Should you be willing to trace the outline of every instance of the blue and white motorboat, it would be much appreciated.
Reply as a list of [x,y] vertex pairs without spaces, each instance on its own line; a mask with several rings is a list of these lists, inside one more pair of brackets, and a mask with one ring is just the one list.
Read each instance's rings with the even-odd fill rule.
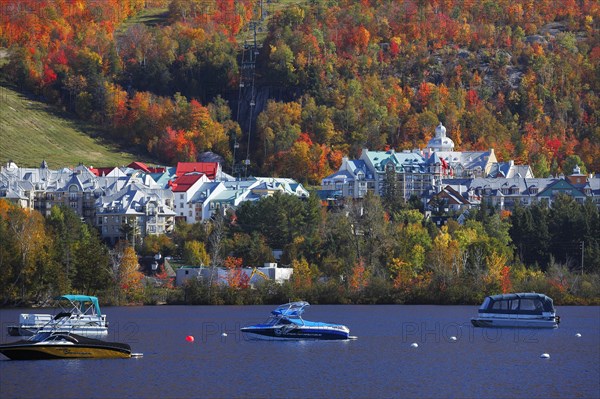
[[350,335],[349,328],[343,325],[309,321],[302,318],[302,314],[307,307],[310,306],[308,302],[302,301],[298,301],[281,305],[271,312],[269,319],[264,323],[247,326],[241,329],[242,332],[252,334],[253,337],[264,339],[287,339],[302,340],[306,339],[327,340],[339,340],[356,339]]
[[97,297],[84,295],[64,295],[55,299],[59,308],[57,314],[40,314],[26,313],[20,314],[18,324],[8,326],[8,333],[12,336],[31,336],[41,332],[58,332],[75,334],[90,338],[103,339],[108,335],[108,323],[106,320],[106,315],[101,312]]
[[501,294],[486,297],[483,303],[478,310],[478,317],[470,319],[474,327],[542,328],[557,328],[560,321],[560,317],[556,315],[552,299],[544,294],[534,293],[514,293],[512,294]]

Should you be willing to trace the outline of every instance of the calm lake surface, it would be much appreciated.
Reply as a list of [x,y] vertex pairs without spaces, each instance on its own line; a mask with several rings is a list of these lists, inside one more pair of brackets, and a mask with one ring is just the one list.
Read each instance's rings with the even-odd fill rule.
[[[240,327],[265,320],[274,306],[174,306],[152,307],[105,307],[110,326],[108,339],[130,343],[134,352],[142,352],[144,357],[135,359],[10,361],[0,354],[0,398],[368,398],[600,398],[600,307],[557,307],[562,322],[557,330],[474,329],[469,318],[477,313],[477,306],[409,306],[313,305],[303,314],[307,320],[333,322],[347,325],[358,340],[341,342],[297,341],[250,341],[238,331]],[[27,309],[0,310],[1,342],[7,342],[16,338],[7,336],[6,326],[18,320],[18,315]],[[188,334],[195,337],[193,344],[186,341]],[[541,353],[549,353],[550,359],[540,359]]]

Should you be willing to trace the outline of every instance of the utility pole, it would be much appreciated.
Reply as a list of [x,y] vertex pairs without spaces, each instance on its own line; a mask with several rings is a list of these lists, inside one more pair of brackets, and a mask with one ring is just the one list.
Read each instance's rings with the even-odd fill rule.
[[583,277],[584,269],[584,241],[582,241],[581,244],[581,273]]

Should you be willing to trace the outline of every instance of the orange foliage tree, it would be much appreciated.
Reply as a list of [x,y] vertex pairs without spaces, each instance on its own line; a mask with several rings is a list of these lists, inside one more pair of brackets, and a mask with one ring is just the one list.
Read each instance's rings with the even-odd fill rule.
[[142,290],[142,281],[143,275],[139,269],[139,265],[136,252],[133,247],[128,245],[123,250],[118,271],[118,283],[127,302],[135,302],[139,301]]
[[249,288],[250,284],[250,279],[248,275],[243,270],[242,265],[243,259],[230,256],[224,260],[224,265],[227,270],[227,274],[225,280],[228,286],[233,289],[244,289]]
[[349,289],[353,292],[357,292],[361,291],[368,285],[370,274],[368,270],[366,270],[364,259],[360,259],[354,266],[348,282],[349,284]]

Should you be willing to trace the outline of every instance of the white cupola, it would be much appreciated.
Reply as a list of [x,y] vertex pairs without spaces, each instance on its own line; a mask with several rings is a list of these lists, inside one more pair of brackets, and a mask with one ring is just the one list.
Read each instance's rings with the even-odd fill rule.
[[446,128],[441,123],[436,127],[435,132],[435,137],[431,139],[428,143],[427,147],[432,151],[454,151],[454,143],[451,139],[446,136]]

